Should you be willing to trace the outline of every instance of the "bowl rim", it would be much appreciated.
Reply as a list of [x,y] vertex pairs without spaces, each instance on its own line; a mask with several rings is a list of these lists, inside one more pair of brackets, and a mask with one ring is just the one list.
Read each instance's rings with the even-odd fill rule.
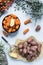
[[[19,27],[16,31],[12,32],[8,32],[4,27],[3,25],[3,21],[4,21],[6,17],[10,16],[12,14],[8,14],[10,15],[5,16],[2,21],[2,26],[4,30],[8,33],[14,33],[19,30],[21,23],[20,23]],[[19,20],[20,22],[20,19],[16,16]],[[14,15],[14,14],[13,13],[13,15]]]

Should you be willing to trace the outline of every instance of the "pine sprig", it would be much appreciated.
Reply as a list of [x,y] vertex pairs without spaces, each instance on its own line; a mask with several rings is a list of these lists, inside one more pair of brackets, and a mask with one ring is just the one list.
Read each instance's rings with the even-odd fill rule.
[[0,65],[8,65],[7,59],[4,51],[4,44],[3,46],[2,42],[0,42]]
[[38,0],[15,0],[16,5],[15,8],[17,10],[19,10],[21,7],[23,11],[27,14],[31,15],[33,19],[34,18],[37,19],[41,18],[41,17],[43,14],[43,3]]

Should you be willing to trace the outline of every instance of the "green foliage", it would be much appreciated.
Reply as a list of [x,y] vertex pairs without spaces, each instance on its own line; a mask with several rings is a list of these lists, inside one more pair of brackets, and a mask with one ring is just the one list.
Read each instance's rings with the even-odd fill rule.
[[0,42],[0,65],[8,65],[7,59],[4,51],[4,44],[3,46],[2,42]]
[[19,8],[21,7],[23,11],[27,14],[31,15],[33,19],[34,18],[37,18],[35,19],[41,18],[41,17],[43,14],[43,3],[38,0],[16,0],[15,2],[16,4],[15,9],[17,10],[21,9]]

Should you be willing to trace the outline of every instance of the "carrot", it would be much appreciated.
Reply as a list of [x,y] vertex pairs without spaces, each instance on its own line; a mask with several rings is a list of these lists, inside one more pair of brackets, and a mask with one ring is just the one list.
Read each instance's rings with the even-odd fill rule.
[[31,22],[31,21],[32,20],[28,19],[25,21],[24,22],[25,25]]
[[5,29],[9,29],[8,28],[5,24],[4,27]]
[[5,17],[5,22],[8,18],[9,17]]
[[3,23],[5,26],[6,21],[4,19]]
[[8,17],[11,19],[11,16]]
[[12,29],[12,33],[14,31],[15,33],[16,29]]
[[9,26],[9,23],[7,21],[6,26]]
[[11,27],[8,31],[8,32],[12,32],[12,28]]
[[12,14],[10,14],[11,17],[16,18],[17,18],[17,16]]
[[16,20],[16,25],[20,25],[20,21],[18,20]]
[[25,34],[30,30],[28,28],[24,30],[23,33],[24,34]]
[[16,28],[17,30],[19,27],[19,25],[17,25]]

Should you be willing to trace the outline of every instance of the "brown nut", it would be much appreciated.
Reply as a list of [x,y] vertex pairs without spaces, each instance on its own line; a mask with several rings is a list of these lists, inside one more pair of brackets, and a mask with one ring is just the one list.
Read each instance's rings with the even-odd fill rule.
[[4,31],[2,31],[5,37],[6,36],[7,38],[8,34],[8,33]]
[[31,60],[31,56],[29,55],[27,55],[26,59],[29,60]]
[[24,22],[25,25],[31,22],[31,21],[32,20],[28,19],[25,21]]
[[28,39],[27,42],[29,43],[35,40],[31,39]]
[[24,35],[30,30],[28,28],[24,30],[23,33]]
[[19,49],[19,53],[22,53],[24,51],[21,49]]
[[35,58],[33,55],[31,58],[32,62]]
[[31,43],[31,45],[36,45],[36,43],[37,42],[33,41],[29,43]]
[[24,48],[27,48],[28,43],[26,41],[23,45]]
[[24,55],[25,54],[27,53],[27,49],[24,48],[23,51]]
[[18,49],[20,49],[24,46],[21,44],[20,44],[18,45]]
[[40,25],[37,25],[36,30],[35,28],[36,32],[40,31],[41,28]]
[[40,54],[41,51],[41,44],[38,44],[38,48],[37,49]]

